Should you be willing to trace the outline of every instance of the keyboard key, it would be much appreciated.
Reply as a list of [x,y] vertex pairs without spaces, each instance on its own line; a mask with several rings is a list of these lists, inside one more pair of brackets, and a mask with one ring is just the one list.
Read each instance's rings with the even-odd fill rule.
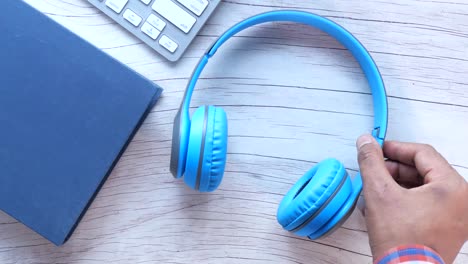
[[200,16],[208,5],[208,1],[206,0],[176,0],[192,12],[198,16]]
[[159,36],[160,33],[161,32],[152,26],[147,22],[145,22],[141,28],[141,31],[147,35],[154,40]]
[[151,24],[153,26],[160,31],[162,31],[166,25],[166,24],[163,20],[159,18],[156,15],[152,14],[151,13],[147,20],[147,22]]
[[136,14],[136,13],[129,9],[128,9],[124,12],[123,16],[125,19],[135,26],[139,26],[142,20],[142,18]]
[[139,0],[146,5],[148,5],[151,1],[152,0]]
[[165,18],[181,30],[187,34],[196,22],[196,18],[192,16],[187,12],[176,4],[170,0],[155,0],[155,1],[152,7],[154,11],[155,11]]
[[159,44],[165,48],[172,53],[178,48],[178,44],[176,43],[171,39],[165,35],[164,35],[160,38],[159,43]]
[[128,0],[107,0],[106,2],[106,6],[113,10],[113,11],[117,13],[121,13],[121,12],[125,6],[127,4]]

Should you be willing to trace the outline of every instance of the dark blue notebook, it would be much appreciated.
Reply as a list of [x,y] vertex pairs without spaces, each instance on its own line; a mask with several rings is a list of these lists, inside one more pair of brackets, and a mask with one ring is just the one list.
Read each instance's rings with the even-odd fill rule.
[[4,211],[57,245],[64,243],[71,234],[142,121],[161,93],[161,89],[154,84],[78,37],[20,0],[2,0],[0,21],[0,209]]

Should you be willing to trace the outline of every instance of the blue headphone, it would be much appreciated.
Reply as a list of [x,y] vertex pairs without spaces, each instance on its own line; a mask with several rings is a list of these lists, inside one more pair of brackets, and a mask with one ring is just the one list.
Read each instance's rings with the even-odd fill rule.
[[[306,24],[328,33],[349,49],[360,65],[366,76],[373,95],[374,117],[374,128],[372,134],[382,147],[386,135],[388,114],[386,92],[382,78],[375,63],[368,52],[358,40],[349,32],[337,24],[325,18],[309,13],[297,11],[274,11],[257,15],[240,22],[225,32],[202,57],[194,71],[186,89],[185,95],[174,121],[170,167],[171,172],[176,178],[180,178],[185,174],[184,181],[190,187],[201,192],[210,192],[215,190],[221,182],[225,169],[227,146],[227,118],[224,109],[213,106],[202,106],[197,109],[190,120],[189,109],[190,100],[197,81],[208,60],[215,54],[219,47],[234,35],[243,30],[258,24],[276,21],[285,21]],[[300,236],[306,236],[312,239],[318,239],[341,225],[353,211],[362,188],[362,179],[359,172],[352,181],[348,175],[343,164],[335,159],[326,159],[315,166],[310,170],[293,186],[280,203],[277,214],[277,219],[283,228]]]

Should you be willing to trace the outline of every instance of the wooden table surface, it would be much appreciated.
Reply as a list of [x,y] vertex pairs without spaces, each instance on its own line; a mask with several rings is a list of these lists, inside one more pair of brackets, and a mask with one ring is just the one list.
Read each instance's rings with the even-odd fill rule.
[[[57,247],[5,214],[0,212],[0,263],[372,263],[364,219],[357,210],[338,231],[323,240],[313,241],[297,237],[283,230],[276,221],[276,209],[284,194],[303,173],[320,160],[331,156],[343,161],[353,177],[358,167],[354,143],[359,134],[370,131],[373,117],[369,90],[360,68],[345,49],[323,33],[304,26],[280,23],[266,24],[239,34],[217,53],[206,69],[194,95],[192,108],[206,103],[223,106],[229,117],[229,146],[225,178],[218,191],[210,194],[201,194],[187,188],[182,181],[173,179],[169,171],[172,122],[192,69],[211,42],[231,25],[254,14],[277,9],[299,9],[325,16],[341,24],[357,36],[368,49],[379,66],[387,88],[390,115],[388,139],[429,143],[435,146],[461,174],[468,176],[467,140],[468,122],[468,5],[465,0],[384,0],[360,1],[338,0],[234,0],[224,1],[178,63],[169,63],[83,0],[27,0],[30,4],[109,54],[163,87],[164,93],[112,173],[69,241],[63,247]],[[468,244],[458,256],[456,263],[468,263]]]

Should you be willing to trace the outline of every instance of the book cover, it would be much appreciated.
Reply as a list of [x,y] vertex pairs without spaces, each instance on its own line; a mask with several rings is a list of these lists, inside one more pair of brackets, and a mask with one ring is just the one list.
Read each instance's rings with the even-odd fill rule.
[[4,0],[2,4],[2,15],[0,19],[0,209],[57,245],[63,244],[69,237],[147,114],[158,98],[162,90],[156,85],[93,46],[22,1],[16,0]]

